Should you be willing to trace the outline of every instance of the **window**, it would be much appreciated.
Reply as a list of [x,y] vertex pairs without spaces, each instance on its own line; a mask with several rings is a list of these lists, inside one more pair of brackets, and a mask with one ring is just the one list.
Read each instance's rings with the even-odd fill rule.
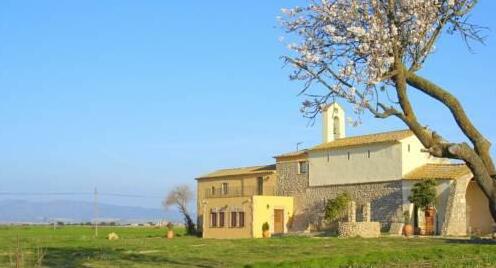
[[411,147],[409,143],[408,145],[408,152],[412,151],[411,150]]
[[371,156],[371,153],[369,149],[368,151],[368,158],[372,157]]
[[211,222],[211,227],[217,227],[217,213],[215,212],[211,212],[210,216]]
[[223,212],[219,212],[219,227],[224,227],[225,225],[225,213]]
[[327,162],[330,162],[330,151],[327,151]]
[[347,157],[349,161],[350,159],[350,152],[347,152]]
[[211,194],[214,195],[215,195],[215,186],[212,186],[211,189]]
[[306,174],[308,171],[308,162],[304,161],[301,161],[297,164],[299,165],[299,174]]
[[227,195],[228,193],[228,183],[222,183],[222,186],[221,190],[222,188],[222,193],[223,195]]
[[241,228],[244,227],[244,225],[245,213],[243,212],[239,212],[239,226],[237,226]]
[[231,228],[233,228],[237,227],[237,212],[231,212]]
[[257,195],[263,195],[263,177],[258,177],[257,180]]

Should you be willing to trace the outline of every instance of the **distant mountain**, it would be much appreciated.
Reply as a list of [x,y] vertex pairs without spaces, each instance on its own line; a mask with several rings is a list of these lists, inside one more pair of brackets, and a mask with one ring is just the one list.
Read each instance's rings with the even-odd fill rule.
[[[93,221],[94,213],[94,204],[90,202],[61,200],[44,202],[36,202],[21,200],[0,200],[0,223],[22,223],[26,222],[33,223],[45,223],[54,221],[75,222],[73,223]],[[100,203],[98,206],[98,216],[99,221],[114,221],[124,223],[157,222],[161,220],[174,221],[181,221],[181,217],[176,213],[159,209],[104,204]]]

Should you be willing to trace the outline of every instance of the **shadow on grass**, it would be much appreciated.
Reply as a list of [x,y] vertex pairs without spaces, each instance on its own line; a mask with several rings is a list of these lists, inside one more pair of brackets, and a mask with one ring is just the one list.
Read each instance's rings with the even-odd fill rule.
[[136,265],[137,264],[147,265],[161,267],[176,266],[199,267],[204,268],[213,267],[216,265],[200,264],[194,263],[199,260],[191,260],[187,262],[179,261],[166,256],[146,254],[133,253],[123,249],[95,248],[52,248],[46,248],[46,254],[43,260],[43,265],[50,267],[84,267],[95,262],[102,262],[115,267],[121,267],[130,264]]
[[475,237],[474,238],[466,239],[458,238],[460,239],[454,238],[444,238],[443,240],[447,243],[466,244],[485,245],[496,245],[496,240],[487,238],[483,238]]

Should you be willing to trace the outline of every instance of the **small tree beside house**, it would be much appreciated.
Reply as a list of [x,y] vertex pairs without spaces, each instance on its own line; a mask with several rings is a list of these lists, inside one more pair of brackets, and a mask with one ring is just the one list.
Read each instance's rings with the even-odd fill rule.
[[168,193],[165,199],[162,203],[165,208],[168,208],[172,206],[175,206],[183,216],[185,224],[186,232],[188,235],[192,235],[196,234],[196,230],[195,225],[189,212],[188,207],[189,203],[193,200],[193,193],[190,188],[186,185],[182,185],[177,187]]
[[430,217],[433,216],[435,210],[434,205],[437,195],[436,186],[436,182],[431,179],[416,183],[415,183],[411,191],[412,193],[408,198],[409,201],[414,204],[414,213],[418,216],[418,209],[424,212],[426,217]]

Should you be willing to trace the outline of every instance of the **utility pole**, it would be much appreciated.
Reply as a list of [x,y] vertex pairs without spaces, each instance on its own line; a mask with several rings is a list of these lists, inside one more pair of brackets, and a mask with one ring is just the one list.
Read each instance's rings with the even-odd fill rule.
[[98,235],[98,192],[96,187],[95,186],[94,193],[94,221],[95,237],[99,236]]

